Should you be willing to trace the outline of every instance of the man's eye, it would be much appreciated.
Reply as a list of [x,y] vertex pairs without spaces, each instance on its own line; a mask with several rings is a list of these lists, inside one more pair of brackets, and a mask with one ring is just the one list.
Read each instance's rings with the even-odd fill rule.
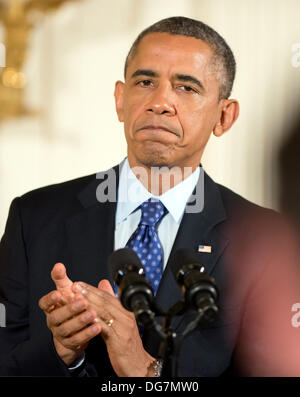
[[190,92],[194,92],[196,93],[197,91],[191,87],[186,85],[180,85],[179,88],[180,89],[183,91]]
[[139,85],[143,87],[147,87],[151,85],[151,81],[149,80],[141,80],[143,81],[139,81],[138,80],[137,85]]

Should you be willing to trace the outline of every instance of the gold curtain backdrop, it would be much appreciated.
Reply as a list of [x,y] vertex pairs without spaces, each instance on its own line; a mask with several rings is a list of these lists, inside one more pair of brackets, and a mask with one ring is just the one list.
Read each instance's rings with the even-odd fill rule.
[[[221,138],[211,137],[202,162],[206,170],[216,181],[225,185],[252,201],[268,207],[278,208],[277,150],[299,109],[300,66],[295,59],[295,49],[300,48],[299,0],[163,0],[67,0],[33,0],[31,5],[37,8],[22,25],[14,26],[21,32],[18,37],[24,47],[19,47],[18,76],[13,77],[14,70],[9,70],[11,59],[11,48],[7,48],[6,68],[0,68],[1,80],[0,96],[1,114],[5,113],[3,106],[7,104],[9,85],[15,83],[19,91],[13,91],[15,106],[21,106],[20,110],[8,117],[0,116],[0,235],[4,231],[9,205],[13,198],[35,188],[63,181],[102,170],[118,163],[127,154],[122,125],[117,122],[113,94],[115,80],[123,79],[123,64],[131,43],[139,32],[151,23],[168,16],[181,15],[201,20],[221,33],[233,50],[237,63],[237,74],[232,96],[238,99],[241,106],[240,117],[231,130]],[[7,40],[8,28],[4,21],[5,7],[9,0],[0,0],[0,44]],[[23,1],[28,4],[30,0],[17,0],[16,4]]]

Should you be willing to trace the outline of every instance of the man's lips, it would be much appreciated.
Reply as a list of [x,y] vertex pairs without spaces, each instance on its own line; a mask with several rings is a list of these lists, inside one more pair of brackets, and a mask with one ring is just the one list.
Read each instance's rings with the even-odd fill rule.
[[170,133],[174,134],[178,136],[178,133],[170,129],[165,126],[161,125],[145,125],[147,126],[143,126],[136,131],[145,130],[149,130],[156,131],[161,130],[166,131]]

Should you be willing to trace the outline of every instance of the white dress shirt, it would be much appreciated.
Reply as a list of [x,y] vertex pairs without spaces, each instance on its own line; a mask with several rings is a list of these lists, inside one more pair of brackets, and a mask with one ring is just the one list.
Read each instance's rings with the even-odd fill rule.
[[137,178],[131,169],[127,158],[126,158],[121,169],[118,191],[118,198],[115,221],[115,244],[114,249],[124,248],[132,234],[136,230],[141,218],[141,210],[137,208],[145,201],[152,197],[160,200],[166,208],[168,212],[162,219],[157,228],[158,236],[162,246],[163,256],[163,268],[165,268],[181,221],[183,216],[186,205],[197,183],[199,176],[199,167],[190,175],[181,182],[176,185],[159,196],[152,195]]

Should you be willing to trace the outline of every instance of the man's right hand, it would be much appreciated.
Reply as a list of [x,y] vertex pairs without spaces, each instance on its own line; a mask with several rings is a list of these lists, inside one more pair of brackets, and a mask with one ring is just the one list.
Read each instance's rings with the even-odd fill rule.
[[97,320],[97,315],[95,310],[88,308],[88,303],[80,293],[74,294],[71,289],[73,283],[66,275],[65,267],[61,264],[56,264],[51,273],[52,278],[56,285],[57,290],[51,292],[40,299],[39,304],[40,308],[44,311],[47,321],[47,327],[52,331],[54,345],[58,354],[65,364],[69,366],[77,359],[81,356],[89,341],[91,339],[101,332],[101,327]]

